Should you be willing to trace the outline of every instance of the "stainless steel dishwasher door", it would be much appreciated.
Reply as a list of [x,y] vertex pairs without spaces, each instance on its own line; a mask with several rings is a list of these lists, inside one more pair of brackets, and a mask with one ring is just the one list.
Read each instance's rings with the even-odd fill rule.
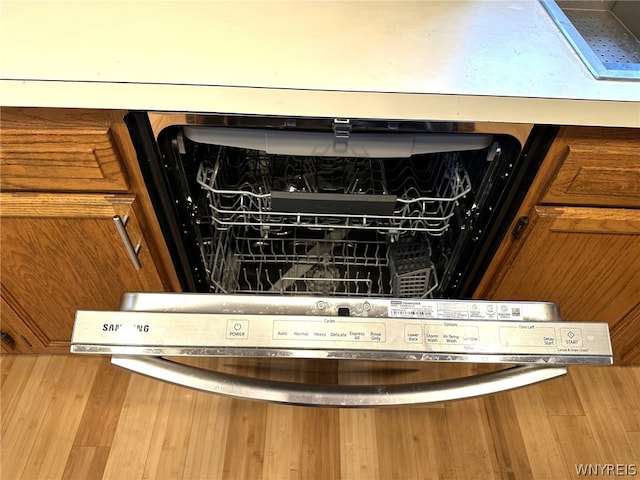
[[[607,324],[562,322],[556,305],[542,302],[500,302],[469,300],[452,300],[283,296],[193,294],[129,294],[124,297],[121,311],[113,312],[78,311],[70,350],[75,353],[112,355],[113,364],[151,377],[197,389],[236,397],[300,405],[355,407],[394,405],[437,402],[488,394],[528,385],[566,374],[566,366],[573,364],[611,365],[612,355]],[[264,358],[360,360],[425,362],[472,362],[516,365],[509,368],[480,375],[434,382],[393,385],[320,385],[257,379],[200,369],[162,358],[166,356],[199,356]]]

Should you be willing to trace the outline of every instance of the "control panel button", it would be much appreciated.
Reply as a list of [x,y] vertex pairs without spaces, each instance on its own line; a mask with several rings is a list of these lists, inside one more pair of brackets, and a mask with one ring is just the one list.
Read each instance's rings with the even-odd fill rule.
[[581,329],[577,328],[560,328],[561,338],[561,343],[563,347],[579,347],[583,345]]
[[371,322],[337,321],[328,318],[323,321],[304,322],[287,320],[274,320],[272,327],[272,338],[276,340],[305,340],[319,342],[333,342],[337,341],[360,342],[371,342],[382,343],[386,342],[386,324],[379,322]]
[[426,327],[427,343],[457,345],[467,345],[478,344],[479,340],[479,330],[477,326],[465,325],[460,325],[455,322],[448,322],[446,321],[439,324],[431,324]]
[[554,328],[549,328],[544,326],[532,324],[516,324],[512,326],[506,326],[500,327],[500,342],[502,346],[519,347],[556,347],[556,332]]
[[423,343],[423,330],[421,324],[405,324],[404,328],[405,338],[405,343]]
[[248,339],[249,324],[249,320],[227,320],[226,339]]

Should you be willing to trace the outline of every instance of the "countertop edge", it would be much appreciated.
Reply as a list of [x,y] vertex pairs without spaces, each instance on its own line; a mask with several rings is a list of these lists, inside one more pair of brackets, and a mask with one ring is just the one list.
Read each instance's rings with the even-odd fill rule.
[[360,118],[415,119],[439,121],[526,123],[563,125],[601,126],[640,128],[640,102],[468,95],[462,94],[450,95],[420,93],[362,92],[192,85],[24,80],[0,80],[0,106],[117,109],[174,112],[207,112],[212,113]]

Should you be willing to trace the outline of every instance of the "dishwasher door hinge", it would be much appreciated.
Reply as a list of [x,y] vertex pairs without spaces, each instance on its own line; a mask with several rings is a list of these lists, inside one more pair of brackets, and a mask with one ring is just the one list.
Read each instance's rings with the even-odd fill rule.
[[348,139],[352,130],[352,126],[349,119],[339,119],[335,118],[333,122],[333,130],[336,138],[341,138]]

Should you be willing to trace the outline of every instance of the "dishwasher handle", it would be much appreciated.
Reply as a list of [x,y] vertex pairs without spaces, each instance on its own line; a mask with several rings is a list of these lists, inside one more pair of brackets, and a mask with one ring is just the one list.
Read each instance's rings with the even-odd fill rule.
[[136,373],[181,386],[241,399],[258,400],[284,404],[325,407],[372,407],[422,404],[469,398],[518,388],[565,375],[567,371],[566,367],[546,366],[518,366],[498,371],[467,377],[422,383],[382,385],[321,385],[258,379],[217,372],[175,362],[164,358],[114,355],[111,360],[113,364]]

